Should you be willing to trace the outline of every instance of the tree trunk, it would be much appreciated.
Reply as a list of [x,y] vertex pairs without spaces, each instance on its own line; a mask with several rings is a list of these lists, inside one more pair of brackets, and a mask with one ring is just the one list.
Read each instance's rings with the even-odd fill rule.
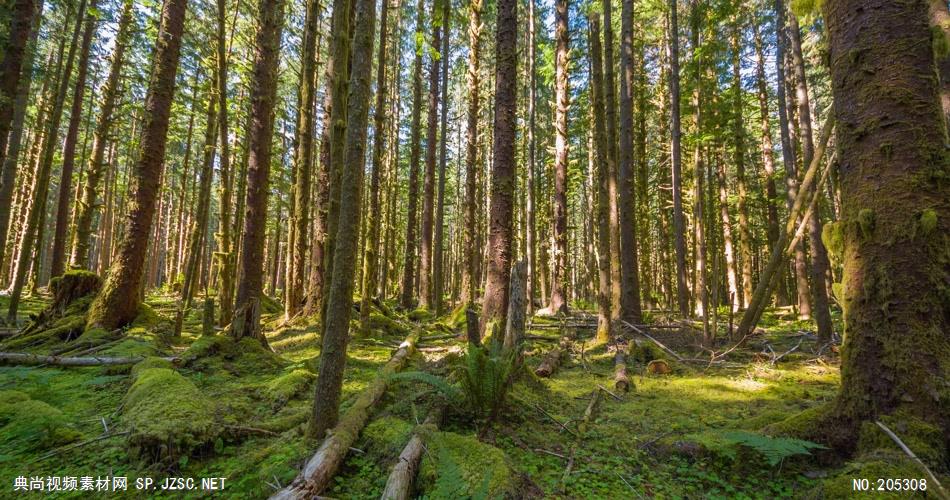
[[[376,298],[377,278],[378,252],[381,228],[381,218],[380,195],[384,148],[386,144],[387,116],[386,117],[387,77],[386,71],[388,64],[387,41],[389,0],[383,0],[380,18],[380,32],[377,62],[376,89],[377,89],[373,123],[374,136],[370,185],[368,190],[369,202],[367,222],[368,239],[365,255],[365,264],[362,277],[362,292],[360,312],[360,322],[362,330],[367,331],[370,310],[372,299]],[[399,147],[397,142],[393,147]]]
[[257,29],[251,91],[251,118],[247,135],[249,152],[247,179],[246,207],[237,294],[230,333],[235,339],[249,337],[259,339],[266,347],[267,343],[260,326],[261,300],[263,285],[264,246],[266,231],[266,220],[272,150],[272,143],[280,44],[284,21],[284,0],[260,0],[258,7],[259,25]]
[[600,20],[597,12],[592,12],[589,18],[589,45],[591,65],[591,93],[593,144],[596,155],[596,172],[594,180],[597,193],[595,215],[597,222],[598,290],[597,296],[598,310],[598,324],[596,334],[597,342],[608,342],[611,337],[612,277],[611,269],[610,204],[611,196],[609,187],[611,171],[605,125],[604,101],[602,91],[606,87],[603,78],[600,35]]
[[[7,142],[11,129],[17,92],[24,68],[24,56],[28,42],[31,38],[34,16],[39,14],[35,4],[35,0],[14,0],[11,7],[7,35],[3,48],[3,56],[0,62],[0,164],[7,152]],[[25,70],[31,71],[32,67]]]
[[745,171],[745,129],[743,113],[743,95],[741,75],[741,23],[738,18],[741,14],[737,13],[731,35],[733,79],[732,83],[734,120],[733,124],[735,155],[736,178],[738,194],[737,205],[739,233],[739,258],[742,276],[741,293],[734,296],[732,309],[737,310],[750,302],[753,290],[752,277],[752,238],[749,225],[747,203],[748,198]]
[[936,29],[934,35],[934,44],[938,75],[940,80],[940,92],[941,102],[946,121],[950,124],[950,8],[945,0],[929,0],[930,23],[932,27]]
[[567,125],[569,103],[568,80],[568,61],[569,43],[568,18],[568,0],[555,0],[555,141],[554,206],[552,223],[553,227],[553,257],[551,295],[549,309],[551,314],[566,313],[568,308],[566,287],[567,283],[568,238],[567,187],[568,149]]
[[[491,332],[491,324],[496,323],[499,327],[506,324],[509,301],[509,283],[510,279],[513,241],[514,200],[516,177],[515,143],[517,124],[516,118],[517,102],[517,0],[498,0],[497,22],[495,42],[495,87],[492,165],[488,233],[488,244],[487,273],[480,328],[483,336]],[[493,334],[492,342],[503,341]]]
[[477,285],[477,207],[478,199],[477,194],[478,144],[478,122],[480,107],[480,89],[479,68],[482,0],[470,0],[469,11],[469,53],[466,85],[469,95],[467,112],[465,158],[466,172],[465,208],[463,228],[464,236],[462,275],[462,302],[469,303],[475,300]]
[[[633,96],[637,92],[635,88],[633,17],[634,9],[633,0],[622,0],[620,53],[621,61],[621,73],[619,110],[620,116],[618,168],[618,185],[620,201],[619,218],[621,287],[620,306],[620,317],[634,323],[642,322],[639,270],[638,239],[638,216],[641,212],[638,207],[638,203],[643,204],[647,202],[645,197],[638,200],[636,195],[638,187],[635,178],[633,135]],[[605,27],[610,21],[607,15],[609,10],[605,4]],[[647,179],[643,178],[639,181],[645,184]]]
[[[417,46],[413,69],[412,84],[412,110],[410,130],[410,148],[407,211],[407,222],[405,242],[403,278],[400,303],[404,309],[412,308],[415,285],[415,263],[417,220],[418,189],[420,130],[422,99],[422,49]],[[415,38],[417,45],[423,38],[424,9],[422,0],[418,0]]]
[[946,252],[950,230],[950,203],[945,184],[950,172],[946,149],[947,131],[941,108],[932,52],[920,48],[929,46],[931,38],[925,0],[898,2],[883,0],[842,0],[823,4],[829,39],[834,110],[838,123],[837,146],[841,163],[841,220],[836,227],[844,241],[844,307],[845,341],[842,351],[842,384],[837,401],[837,412],[852,424],[905,409],[916,417],[939,426],[945,436],[950,434],[950,407],[946,403],[950,348],[950,304],[946,299],[950,273]]
[[608,163],[609,223],[610,235],[611,319],[615,319],[621,315],[622,289],[622,266],[620,217],[618,203],[618,189],[625,189],[619,186],[617,126],[617,99],[615,85],[612,9],[611,0],[603,0],[603,26],[604,78],[602,99],[604,103],[605,115],[605,144]]
[[505,329],[504,348],[506,352],[514,352],[516,357],[520,359],[523,341],[525,334],[527,305],[526,301],[527,263],[524,259],[512,265],[507,320]]
[[216,53],[216,97],[218,101],[218,133],[220,153],[219,158],[220,180],[219,229],[217,236],[217,250],[215,257],[218,279],[218,325],[223,327],[231,320],[233,312],[234,280],[235,261],[232,220],[233,175],[229,142],[228,93],[228,50],[225,46],[226,12],[225,0],[217,0]]
[[442,18],[444,35],[441,50],[441,72],[443,82],[441,86],[441,106],[440,127],[441,131],[440,152],[437,186],[433,251],[431,296],[435,314],[439,316],[443,311],[444,279],[443,274],[444,260],[444,200],[446,177],[447,132],[448,108],[449,62],[451,30],[450,25],[450,6],[448,0],[443,0],[442,7],[443,7]]
[[58,143],[58,136],[64,103],[68,89],[79,35],[82,29],[86,8],[86,0],[81,0],[78,8],[75,27],[72,33],[68,53],[65,58],[65,64],[59,77],[51,108],[42,137],[42,145],[37,160],[33,183],[32,200],[23,231],[17,259],[16,269],[11,287],[7,321],[15,324],[20,299],[31,263],[38,264],[39,258],[33,258],[34,250],[42,246],[42,232],[45,228],[46,209],[54,150]]
[[686,273],[685,224],[682,203],[682,171],[680,97],[679,53],[679,34],[677,18],[677,0],[669,0],[670,19],[669,40],[670,47],[669,76],[671,107],[671,170],[673,209],[673,221],[674,243],[676,263],[676,292],[678,308],[681,315],[689,315],[689,303],[687,290]]
[[536,126],[536,107],[535,103],[537,82],[536,60],[537,43],[535,33],[535,0],[528,0],[527,39],[526,44],[528,52],[526,73],[528,80],[528,97],[526,101],[528,125],[525,132],[527,136],[526,140],[528,145],[527,162],[527,195],[526,206],[527,228],[525,236],[527,267],[527,286],[526,291],[529,313],[533,312],[535,307],[534,298],[537,287],[536,275],[538,271],[537,254],[537,217],[536,213],[538,209],[537,184],[537,148],[535,132]]
[[359,236],[362,181],[366,142],[369,101],[372,97],[370,85],[375,28],[375,0],[356,0],[354,6],[355,21],[347,116],[344,156],[338,157],[343,171],[340,180],[340,215],[342,223],[338,225],[332,279],[329,290],[319,371],[309,432],[310,437],[323,437],[327,429],[336,426],[346,358],[346,352],[353,301],[354,277],[356,273],[357,251]]
[[[705,173],[704,150],[704,141],[700,140],[696,143],[693,160],[694,166],[694,234],[696,275],[694,285],[697,296],[695,298],[703,319],[703,345],[711,348],[716,332],[709,327],[710,307],[708,293],[707,252],[707,226],[704,218],[703,187]],[[702,54],[700,30],[706,17],[702,9],[704,4],[695,0],[691,7],[691,33],[695,71],[695,88],[693,94],[693,106],[695,110],[695,118],[697,135],[702,136],[705,125],[703,112],[705,103],[703,72],[707,69]]]
[[[431,56],[429,72],[429,83],[427,107],[427,125],[425,167],[426,165],[423,187],[423,206],[420,251],[419,272],[419,304],[421,308],[430,309],[432,302],[432,245],[433,233],[436,160],[441,74],[441,65],[439,59]],[[442,42],[442,30],[443,20],[436,20],[442,14],[437,10],[439,1],[434,1],[432,15],[433,34],[432,39],[432,47],[436,50],[441,50]]]

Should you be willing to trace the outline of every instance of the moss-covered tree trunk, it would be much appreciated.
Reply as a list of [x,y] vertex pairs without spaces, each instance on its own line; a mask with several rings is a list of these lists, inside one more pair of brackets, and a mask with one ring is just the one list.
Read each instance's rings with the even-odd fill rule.
[[228,41],[225,36],[227,17],[227,13],[225,0],[216,0],[216,75],[215,80],[217,84],[216,95],[218,110],[217,123],[219,146],[220,193],[219,206],[219,230],[216,236],[218,247],[215,255],[218,283],[218,315],[217,324],[222,327],[231,320],[233,309],[235,257],[234,251],[232,214],[231,210],[232,204],[234,179],[229,140],[228,87]]
[[669,48],[669,84],[671,124],[671,176],[673,211],[672,215],[673,223],[673,240],[675,252],[676,290],[677,306],[681,315],[689,315],[689,303],[686,279],[685,223],[682,204],[682,166],[679,59],[679,37],[677,5],[676,0],[668,0],[670,25],[668,34]]
[[602,97],[605,113],[605,144],[608,161],[609,226],[610,230],[611,316],[613,320],[620,316],[622,297],[622,271],[623,259],[622,255],[620,210],[618,199],[622,187],[618,186],[619,179],[617,121],[617,95],[615,82],[613,25],[611,0],[603,0],[603,91]]
[[478,163],[478,122],[480,107],[480,80],[479,69],[482,0],[471,0],[469,6],[469,52],[467,74],[468,105],[466,115],[465,161],[466,175],[466,183],[464,207],[463,237],[464,241],[462,271],[462,301],[467,303],[475,300],[477,285],[477,227],[477,186],[476,182]]
[[735,165],[738,196],[737,203],[739,239],[739,253],[742,279],[741,286],[741,293],[731,300],[734,310],[751,301],[753,290],[753,270],[752,239],[747,206],[748,192],[745,171],[745,127],[743,115],[743,94],[741,74],[742,30],[741,11],[733,21],[731,37],[731,46],[733,109],[734,161]]
[[175,77],[177,72],[187,0],[168,0],[163,7],[154,53],[153,73],[145,102],[146,118],[140,147],[141,151],[135,170],[135,184],[124,237],[120,245],[118,259],[112,264],[106,283],[91,307],[87,321],[91,325],[112,329],[128,323],[136,316],[141,299],[140,289],[143,269],[159,188],[165,153],[170,110],[175,89]]
[[442,80],[441,91],[440,128],[439,161],[435,213],[435,224],[433,237],[432,284],[432,306],[436,315],[441,315],[443,311],[443,298],[445,290],[444,275],[444,223],[447,150],[448,137],[447,133],[448,111],[449,62],[451,30],[450,23],[451,19],[449,1],[443,0],[442,7],[443,36],[440,61],[442,66],[441,70]]
[[421,109],[422,105],[422,50],[418,45],[424,36],[423,24],[424,20],[423,1],[417,2],[415,38],[417,44],[413,66],[412,81],[412,109],[410,129],[410,147],[406,231],[405,242],[403,275],[400,302],[402,307],[407,309],[412,307],[415,288],[417,221],[419,160]]
[[2,59],[0,59],[0,163],[2,163],[7,149],[7,143],[14,114],[15,99],[24,66],[23,61],[31,31],[34,17],[37,11],[34,0],[15,0],[10,7],[9,16],[9,24],[6,32],[7,36],[3,44]]
[[595,163],[594,188],[597,192],[594,213],[597,228],[598,286],[597,292],[598,320],[596,339],[603,342],[609,341],[611,334],[611,310],[612,306],[611,285],[610,198],[609,181],[611,161],[607,153],[607,135],[605,127],[603,67],[599,13],[594,10],[589,17],[589,45],[591,64],[591,93],[593,144],[595,152]]
[[840,161],[842,212],[836,228],[843,240],[845,341],[842,350],[842,385],[837,401],[838,414],[854,422],[905,409],[917,417],[941,427],[945,436],[950,436],[950,292],[950,198],[947,181],[950,176],[950,159],[945,149],[947,134],[938,92],[933,52],[925,49],[931,41],[925,0],[839,0],[823,4],[829,37],[834,110],[838,123],[837,143]]
[[259,24],[256,35],[251,94],[251,115],[248,134],[249,155],[247,176],[246,211],[244,222],[242,248],[242,259],[239,271],[238,287],[230,335],[237,339],[247,337],[256,338],[267,345],[260,323],[267,207],[274,121],[274,107],[276,99],[277,75],[280,53],[280,43],[284,20],[284,0],[260,0],[258,7]]
[[555,143],[553,212],[552,216],[553,236],[552,251],[553,255],[551,294],[549,308],[551,314],[567,312],[568,252],[567,174],[568,164],[568,111],[569,107],[568,76],[569,53],[568,0],[555,0],[555,7]]
[[[514,201],[516,174],[515,143],[517,124],[516,118],[518,77],[517,68],[517,0],[499,0],[497,18],[495,42],[495,87],[492,164],[488,229],[488,243],[487,270],[480,328],[483,335],[490,333],[488,326],[496,324],[502,329],[506,325],[509,299],[509,284],[512,265]],[[503,342],[499,335],[493,335],[493,342]]]
[[[432,303],[432,285],[434,204],[436,171],[436,156],[438,144],[438,127],[441,73],[441,64],[439,58],[431,56],[429,72],[429,84],[427,106],[427,115],[425,169],[423,188],[423,208],[422,213],[419,270],[419,306],[428,309]],[[433,34],[431,43],[434,51],[442,49],[442,28],[443,22],[438,0],[433,2],[432,13]]]
[[76,225],[70,260],[71,266],[79,268],[88,268],[90,241],[93,217],[98,207],[97,201],[100,181],[106,168],[105,153],[114,120],[113,113],[118,95],[122,68],[125,59],[124,54],[129,42],[132,20],[132,1],[124,2],[113,50],[111,57],[109,74],[101,90],[99,112],[93,138],[92,149],[88,161],[86,179],[83,185],[82,199],[78,205],[78,213],[75,218]]
[[[634,160],[634,130],[633,102],[635,90],[634,33],[634,9],[633,0],[622,0],[620,47],[621,71],[620,75],[618,180],[619,200],[620,271],[621,290],[619,314],[621,318],[634,323],[640,323],[642,319],[639,271],[640,267],[639,256],[638,225],[646,222],[636,220],[642,212],[636,203],[647,203],[646,196],[637,201],[638,188]],[[605,26],[610,22],[609,9],[605,4]],[[639,181],[644,184],[647,180],[643,178]]]
[[375,0],[354,0],[355,25],[346,119],[345,156],[339,158],[342,170],[340,181],[340,217],[348,223],[338,225],[332,280],[330,285],[319,371],[309,432],[310,437],[320,438],[337,423],[353,298],[359,236],[361,196],[367,133],[368,110],[371,97],[372,56],[375,31]]
[[57,277],[63,273],[65,266],[65,255],[67,243],[67,231],[70,220],[69,213],[72,191],[72,181],[79,130],[82,114],[82,107],[84,99],[92,38],[95,29],[97,17],[93,12],[97,2],[93,0],[90,5],[91,12],[87,13],[82,38],[70,112],[70,117],[62,153],[63,158],[57,202],[53,243],[51,254],[51,277]]

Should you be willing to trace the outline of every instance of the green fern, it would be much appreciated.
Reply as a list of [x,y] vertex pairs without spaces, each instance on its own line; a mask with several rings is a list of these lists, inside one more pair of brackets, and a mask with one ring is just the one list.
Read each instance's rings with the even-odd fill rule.
[[798,455],[808,455],[812,449],[827,449],[823,445],[809,441],[791,438],[777,437],[771,437],[746,431],[730,431],[722,433],[722,437],[729,443],[744,446],[757,452],[764,456],[766,460],[772,467],[788,457]]
[[470,409],[478,418],[492,418],[499,410],[504,403],[509,385],[509,377],[514,366],[514,358],[512,354],[507,352],[497,342],[492,342],[489,348],[473,344],[469,344],[468,350],[464,358],[464,365],[459,374],[460,385]]
[[444,396],[451,402],[459,402],[463,400],[463,395],[459,388],[451,384],[441,377],[426,372],[418,371],[405,372],[397,373],[390,376],[390,381],[409,381],[420,382],[429,385]]

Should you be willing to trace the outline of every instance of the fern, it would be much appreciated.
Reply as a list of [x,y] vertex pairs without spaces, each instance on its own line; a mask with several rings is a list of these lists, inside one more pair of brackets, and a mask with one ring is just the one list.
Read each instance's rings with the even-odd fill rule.
[[459,388],[449,383],[443,378],[426,372],[418,371],[412,371],[410,372],[403,372],[394,374],[390,376],[390,380],[401,381],[411,381],[420,382],[429,385],[451,401],[462,401],[463,395]]
[[507,352],[496,342],[492,342],[490,348],[469,344],[468,350],[464,358],[464,365],[459,374],[460,384],[469,407],[476,417],[485,418],[492,418],[503,405],[509,385],[509,377],[514,365],[514,358],[512,354]]
[[826,449],[826,447],[820,444],[804,440],[780,437],[771,437],[760,434],[744,431],[728,431],[721,435],[729,443],[747,447],[761,454],[772,467],[790,456],[810,454],[812,449]]

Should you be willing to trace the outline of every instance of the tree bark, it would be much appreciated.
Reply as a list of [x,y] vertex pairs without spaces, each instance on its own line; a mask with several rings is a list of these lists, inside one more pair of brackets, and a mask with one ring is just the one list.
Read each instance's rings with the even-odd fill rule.
[[[493,141],[490,201],[489,213],[487,273],[480,328],[483,336],[491,332],[490,327],[494,322],[501,326],[506,324],[509,301],[509,285],[511,269],[513,237],[514,200],[516,177],[515,145],[517,124],[516,118],[517,102],[517,0],[498,0],[495,45],[495,87]],[[503,341],[492,335],[493,342]]]
[[840,172],[842,203],[839,229],[844,242],[844,344],[842,350],[842,383],[836,406],[838,414],[854,424],[905,409],[918,418],[941,427],[944,435],[950,435],[950,407],[946,404],[950,349],[950,303],[946,300],[950,273],[946,252],[950,230],[950,204],[945,181],[950,175],[950,161],[945,147],[947,132],[941,106],[932,51],[920,49],[931,44],[925,0],[898,2],[883,0],[825,2],[823,10],[829,36],[834,113],[838,123],[837,146],[841,164]]
[[216,53],[216,95],[218,107],[219,167],[220,171],[219,230],[217,236],[218,247],[215,256],[218,280],[218,325],[224,327],[232,319],[233,310],[235,258],[234,251],[235,246],[234,242],[231,206],[232,206],[234,176],[232,171],[229,130],[228,105],[228,63],[229,47],[225,47],[226,13],[225,0],[217,0]]
[[[3,163],[7,148],[7,142],[14,113],[15,98],[24,68],[23,63],[28,41],[30,41],[34,15],[39,15],[34,0],[15,0],[10,11],[7,37],[3,47],[3,56],[0,62],[0,163]],[[31,71],[31,67],[26,70]]]
[[479,77],[481,21],[482,0],[470,0],[469,11],[469,53],[467,75],[467,87],[469,96],[467,112],[465,157],[466,173],[465,208],[463,228],[464,232],[464,240],[462,274],[462,302],[469,303],[475,300],[477,285],[477,206],[478,201],[477,192],[478,144],[479,139],[478,122],[480,107],[480,81]]
[[549,307],[550,314],[566,313],[568,309],[567,300],[568,225],[567,180],[568,156],[567,119],[569,103],[568,80],[568,59],[569,43],[568,20],[568,0],[555,0],[555,158],[553,214],[553,244],[552,248],[553,256],[551,295]]
[[598,287],[597,295],[598,311],[598,322],[596,334],[597,342],[608,342],[611,337],[612,278],[611,263],[610,189],[611,161],[608,152],[609,147],[607,140],[604,121],[604,102],[602,91],[605,87],[603,79],[603,62],[601,57],[600,26],[599,12],[593,11],[589,17],[589,45],[591,65],[591,93],[593,144],[596,155],[596,166],[594,180],[597,193],[595,215],[597,227]]
[[[441,65],[439,59],[433,56],[430,61],[429,78],[425,167],[426,165],[423,187],[423,207],[421,233],[419,271],[419,307],[429,309],[432,304],[432,255],[436,161],[441,74]],[[437,18],[442,15],[438,10],[438,1],[433,1],[432,22],[433,27],[432,46],[434,50],[442,50],[442,27],[444,20]]]
[[260,323],[265,237],[274,123],[274,112],[280,52],[280,43],[284,20],[284,0],[260,0],[258,6],[258,26],[255,43],[251,95],[251,116],[247,135],[249,152],[243,236],[237,293],[233,317],[229,334],[236,339],[247,337],[255,338],[267,345]]
[[745,155],[746,149],[743,110],[743,94],[741,74],[741,34],[742,28],[740,19],[741,13],[737,13],[732,30],[731,42],[732,48],[732,73],[733,110],[734,116],[733,126],[735,153],[734,161],[736,169],[738,225],[739,231],[739,258],[742,276],[741,285],[741,294],[737,294],[732,302],[733,310],[737,310],[750,302],[753,290],[752,237],[749,225],[747,203],[748,194],[745,171]]
[[422,51],[418,44],[423,36],[424,9],[422,0],[418,0],[415,36],[417,46],[413,69],[412,84],[412,111],[410,129],[410,148],[407,211],[407,222],[405,242],[403,278],[400,303],[404,309],[412,308],[415,288],[415,259],[417,232],[417,218],[420,134],[420,130],[422,99]]
[[451,20],[449,0],[443,0],[442,7],[443,33],[443,43],[440,49],[442,66],[441,73],[443,81],[441,87],[440,133],[441,139],[440,144],[437,192],[436,196],[435,219],[432,269],[432,303],[436,317],[443,313],[444,279],[444,222],[447,149],[448,138],[447,134],[448,108],[449,63],[451,30],[450,25]]
[[[637,203],[644,204],[648,201],[644,198],[638,200],[636,195],[638,187],[635,181],[633,130],[633,98],[636,91],[635,86],[633,18],[634,14],[633,0],[622,0],[621,21],[621,40],[620,44],[621,72],[619,109],[620,119],[619,127],[618,184],[620,201],[619,218],[621,287],[620,306],[620,317],[634,323],[642,323],[641,299],[639,273],[640,266],[638,244],[638,216],[641,212]],[[606,16],[609,10],[605,4],[605,26],[609,21]],[[639,181],[644,184],[647,180],[643,178]]]
[[615,83],[613,39],[612,5],[611,0],[603,0],[603,26],[604,78],[602,98],[604,102],[605,116],[605,142],[608,166],[609,222],[610,233],[611,319],[615,319],[621,315],[623,263],[618,195],[623,186],[619,188],[617,124],[617,98]]
[[670,12],[669,46],[670,56],[669,66],[670,70],[669,82],[670,86],[671,112],[671,170],[673,209],[673,221],[674,243],[676,263],[676,293],[679,312],[685,316],[689,315],[689,304],[686,280],[685,225],[682,203],[682,172],[680,97],[679,52],[679,34],[677,18],[677,0],[669,0],[668,4]]
[[344,156],[338,158],[342,172],[340,180],[340,205],[339,212],[341,219],[337,232],[332,280],[330,284],[319,370],[309,435],[318,438],[337,423],[353,300],[354,278],[356,273],[357,251],[359,237],[361,196],[366,144],[369,101],[372,97],[370,85],[375,28],[375,0],[356,0],[354,6],[355,21],[350,76]]

